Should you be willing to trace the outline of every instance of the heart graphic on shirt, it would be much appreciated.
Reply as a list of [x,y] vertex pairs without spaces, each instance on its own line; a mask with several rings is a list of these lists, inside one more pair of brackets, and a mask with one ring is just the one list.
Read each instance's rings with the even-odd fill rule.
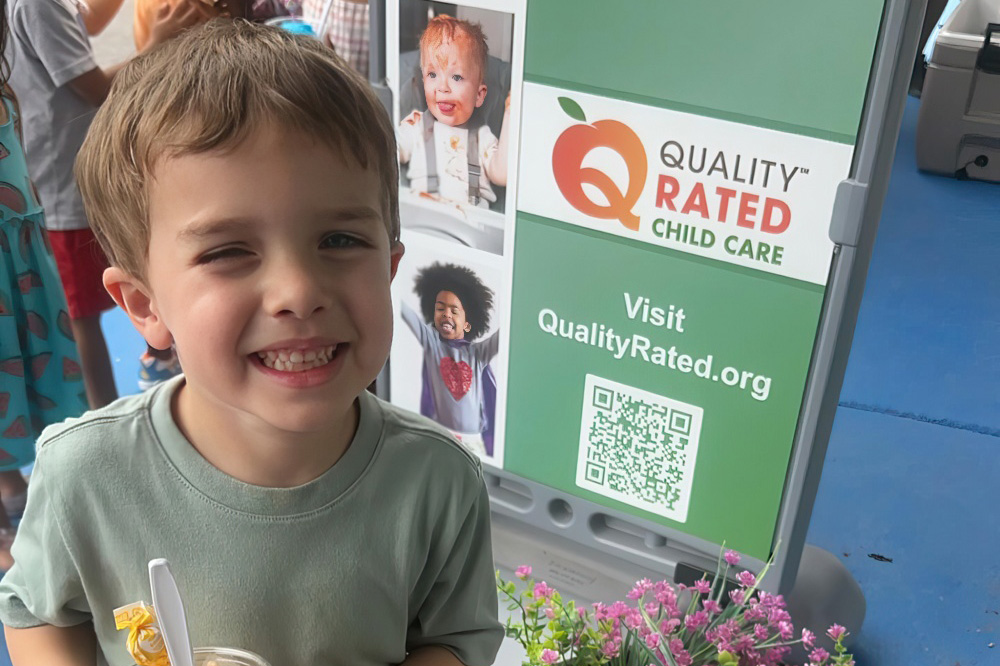
[[463,361],[456,361],[448,357],[440,359],[440,370],[443,381],[455,400],[459,400],[469,391],[472,381],[472,369],[468,364]]

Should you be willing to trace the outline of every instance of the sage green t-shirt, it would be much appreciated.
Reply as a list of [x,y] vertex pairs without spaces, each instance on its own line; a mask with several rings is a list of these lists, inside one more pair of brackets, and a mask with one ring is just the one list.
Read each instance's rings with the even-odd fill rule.
[[434,424],[363,393],[358,430],[345,456],[319,478],[300,487],[280,489],[248,485],[222,473],[202,458],[181,433],[171,414],[171,397],[184,379],[179,377],[145,394],[128,398],[46,430],[39,442],[26,511],[13,550],[16,563],[0,583],[0,620],[10,627],[69,626],[93,619],[99,642],[98,664],[133,665],[125,646],[127,631],[115,631],[113,609],[138,600],[151,601],[146,563],[152,558],[167,557],[184,598],[194,645],[244,648],[257,652],[274,666],[379,665],[400,663],[414,647],[440,644],[471,666],[491,664],[501,641],[491,548],[488,499],[479,462]]

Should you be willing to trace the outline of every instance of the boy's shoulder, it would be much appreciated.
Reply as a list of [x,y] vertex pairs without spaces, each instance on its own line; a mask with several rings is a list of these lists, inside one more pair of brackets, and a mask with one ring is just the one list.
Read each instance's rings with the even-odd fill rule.
[[382,421],[381,437],[385,455],[416,463],[430,463],[435,467],[451,473],[462,473],[475,480],[482,480],[482,467],[479,459],[459,443],[448,430],[428,418],[387,402],[369,394],[381,413]]
[[37,454],[39,458],[44,457],[47,464],[62,467],[76,468],[98,459],[104,462],[107,458],[120,456],[122,447],[134,443],[150,440],[155,437],[150,420],[150,408],[156,392],[162,389],[158,388],[151,391],[121,398],[104,407],[86,412],[81,416],[48,426],[42,433],[37,442]]

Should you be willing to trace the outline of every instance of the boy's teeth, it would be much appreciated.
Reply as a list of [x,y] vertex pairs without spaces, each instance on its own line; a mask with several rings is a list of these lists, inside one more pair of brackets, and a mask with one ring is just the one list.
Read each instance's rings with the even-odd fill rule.
[[299,350],[285,350],[258,352],[258,357],[264,366],[276,370],[286,372],[298,372],[315,368],[326,364],[332,359],[336,346],[332,345],[318,350],[309,350],[304,352]]

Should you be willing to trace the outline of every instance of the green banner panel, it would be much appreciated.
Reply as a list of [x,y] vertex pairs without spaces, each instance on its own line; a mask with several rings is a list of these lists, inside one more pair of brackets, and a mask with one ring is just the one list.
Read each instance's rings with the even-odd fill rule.
[[617,2],[602,0],[536,0],[528,3],[525,55],[525,80],[532,81],[851,144],[855,143],[884,3],[880,0],[840,0],[831,3],[812,0],[757,0],[749,3],[730,0],[632,0]]
[[[647,518],[762,559],[768,557],[823,295],[819,286],[571,226],[529,214],[518,213],[510,328],[511,359],[509,367],[506,470],[623,512]],[[638,450],[652,441],[659,452]],[[601,432],[616,431],[601,444]]]

